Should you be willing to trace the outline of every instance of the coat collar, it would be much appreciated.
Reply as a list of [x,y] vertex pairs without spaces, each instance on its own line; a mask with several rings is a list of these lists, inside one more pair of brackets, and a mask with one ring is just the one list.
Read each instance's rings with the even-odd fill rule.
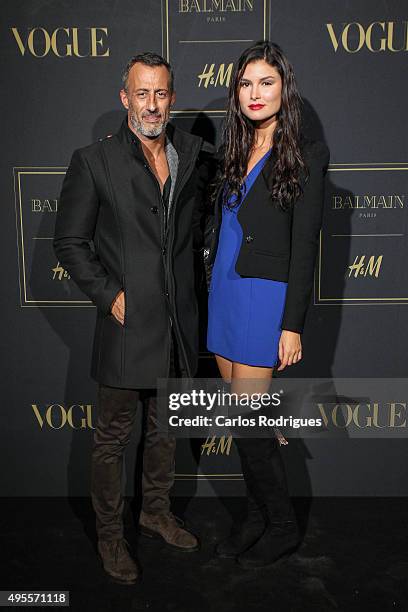
[[[202,138],[188,133],[178,128],[169,122],[166,127],[166,135],[174,147],[181,162],[193,158],[195,152],[197,155],[202,143]],[[143,154],[140,141],[134,133],[130,129],[128,125],[127,115],[123,121],[117,136],[120,142],[131,149],[134,154],[143,159]]]

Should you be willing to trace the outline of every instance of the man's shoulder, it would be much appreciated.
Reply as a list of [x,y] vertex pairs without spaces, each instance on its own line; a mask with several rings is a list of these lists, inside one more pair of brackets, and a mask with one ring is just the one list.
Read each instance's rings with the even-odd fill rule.
[[214,155],[215,151],[215,146],[209,142],[205,140],[202,136],[190,133],[174,124],[175,123],[170,123],[168,127],[170,137],[174,139],[177,143],[182,143],[183,148],[197,147],[199,154]]
[[195,157],[194,153],[199,151],[202,139],[200,137],[190,133],[179,127],[172,122],[167,125],[166,131],[166,135],[179,154],[185,154],[183,155],[191,154]]
[[94,142],[79,148],[75,149],[73,153],[73,157],[77,157],[83,160],[91,161],[100,158],[103,147],[109,149],[112,144],[117,144],[117,134],[112,135],[108,135]]

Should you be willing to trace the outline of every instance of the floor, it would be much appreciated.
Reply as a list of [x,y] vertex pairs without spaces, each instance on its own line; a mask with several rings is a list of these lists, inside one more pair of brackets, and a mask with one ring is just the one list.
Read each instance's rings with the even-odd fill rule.
[[133,502],[127,501],[126,512],[127,537],[143,569],[143,577],[139,584],[131,587],[113,584],[106,577],[96,556],[93,512],[89,498],[2,498],[0,526],[1,542],[1,590],[70,590],[70,610],[85,612],[149,610],[153,612],[218,612],[363,611],[408,610],[408,498],[342,498],[294,499],[297,515],[304,533],[302,546],[288,559],[277,563],[272,568],[252,571],[243,570],[232,560],[219,560],[212,554],[216,541],[228,533],[233,518],[239,518],[244,513],[244,500],[240,498],[174,498],[174,513],[183,515],[191,529],[201,537],[201,551],[194,553],[177,553],[166,548],[159,542],[138,536],[133,517],[135,512]]

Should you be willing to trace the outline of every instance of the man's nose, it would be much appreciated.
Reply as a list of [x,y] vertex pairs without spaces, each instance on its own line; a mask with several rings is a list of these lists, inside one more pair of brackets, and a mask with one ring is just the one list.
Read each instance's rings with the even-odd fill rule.
[[147,101],[147,109],[151,111],[152,112],[156,110],[156,101],[155,96],[153,93],[149,95]]

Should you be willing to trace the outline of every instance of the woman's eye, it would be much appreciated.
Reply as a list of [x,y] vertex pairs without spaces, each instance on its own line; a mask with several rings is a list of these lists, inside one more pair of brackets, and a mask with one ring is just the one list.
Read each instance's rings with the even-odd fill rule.
[[262,84],[266,85],[270,85],[274,84],[270,81],[267,81]]
[[245,82],[241,82],[241,87],[246,88],[244,87],[248,87],[249,83]]

